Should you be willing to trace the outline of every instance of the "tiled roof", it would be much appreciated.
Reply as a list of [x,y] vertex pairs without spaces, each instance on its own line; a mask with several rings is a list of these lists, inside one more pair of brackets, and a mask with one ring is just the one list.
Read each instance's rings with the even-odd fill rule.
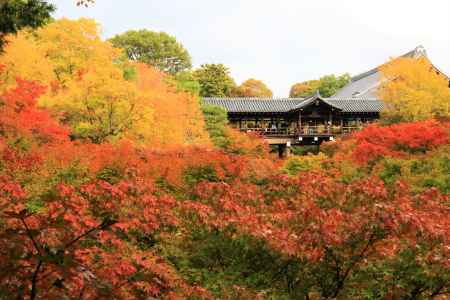
[[301,109],[308,106],[317,100],[319,100],[336,109],[341,110],[341,108],[337,106],[332,102],[328,101],[328,99],[326,98],[321,97],[319,91],[315,91],[317,92],[313,95],[309,97],[304,99],[305,100],[301,102],[294,107],[294,111],[295,110]]
[[366,72],[364,77],[359,77],[355,80],[356,77],[353,78],[351,82],[338,91],[333,97],[343,98],[362,97],[376,98],[379,85],[380,85],[381,73],[376,69],[375,71],[371,70],[370,72]]
[[335,98],[328,98],[327,101],[342,109],[343,112],[380,112],[383,107],[383,102],[379,100],[375,99],[365,98],[353,98],[349,99]]
[[[294,111],[311,103],[317,98],[310,97],[306,99],[300,98],[203,98],[203,102],[206,104],[221,106],[231,113],[280,113]],[[319,94],[320,99],[321,99],[328,104],[342,110],[342,112],[380,112],[384,103],[376,99],[362,98],[321,98]]]
[[287,112],[293,109],[293,108],[304,100],[303,98],[203,98],[204,103],[207,104],[220,106],[224,108],[229,112],[237,113],[242,112],[248,113],[257,112],[262,113],[260,112],[276,113]]

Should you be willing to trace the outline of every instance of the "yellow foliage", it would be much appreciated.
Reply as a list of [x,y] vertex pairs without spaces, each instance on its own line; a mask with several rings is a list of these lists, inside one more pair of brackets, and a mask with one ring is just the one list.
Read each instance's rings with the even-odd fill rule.
[[138,85],[139,91],[143,93],[149,101],[154,111],[154,119],[151,128],[145,133],[148,139],[157,145],[167,146],[170,145],[187,145],[191,144],[200,145],[210,145],[209,137],[206,131],[203,117],[198,98],[188,93],[177,91],[175,87],[170,86],[166,82],[164,74],[155,68],[144,64],[137,64],[138,76]]
[[291,88],[289,97],[293,98],[300,97],[307,97],[314,93],[315,91],[319,89],[320,85],[320,80],[309,80],[311,81],[306,81],[301,83],[297,83],[292,86]]
[[[17,76],[29,80],[35,80],[50,87],[40,101],[40,105],[50,109],[63,123],[71,126],[73,136],[77,138],[87,138],[98,143],[108,140],[128,138],[141,142],[155,145],[210,144],[204,125],[198,99],[185,93],[179,93],[165,82],[163,74],[149,67],[130,63],[120,49],[114,48],[110,43],[101,40],[98,25],[94,20],[80,19],[76,21],[61,19],[35,31],[22,31],[16,36],[9,37],[9,43],[0,59],[0,65],[5,65],[2,81],[12,84]],[[137,81],[128,73],[138,73]]]
[[5,82],[11,82],[17,77],[38,81],[51,87],[40,100],[40,105],[50,109],[59,117],[62,122],[71,126],[73,136],[79,138],[88,138],[95,142],[102,142],[108,139],[114,139],[129,135],[138,140],[142,139],[138,129],[147,125],[151,120],[152,114],[151,107],[146,103],[146,99],[140,94],[135,84],[125,79],[123,65],[122,52],[108,43],[101,40],[99,34],[99,27],[95,21],[86,19],[81,19],[77,21],[62,19],[33,32],[23,31],[16,37],[12,37],[4,55],[0,59],[0,64],[6,65]]
[[30,33],[23,31],[14,36],[8,36],[8,42],[4,50],[5,52],[0,58],[0,64],[3,65],[3,71],[0,75],[5,88],[16,85],[15,79],[18,77],[28,80],[33,80],[43,84],[48,84],[54,80],[54,75],[51,62],[46,56],[45,51],[37,43],[29,41]]
[[379,90],[379,96],[385,103],[384,117],[392,121],[411,121],[424,120],[432,118],[449,119],[450,90],[448,78],[437,72],[432,66],[428,59],[424,58],[416,59],[403,57],[393,60],[380,68],[383,75],[381,79],[382,84]]
[[273,95],[272,91],[268,88],[264,82],[252,78],[245,81],[238,87],[237,87],[235,92],[236,96],[243,97],[250,97],[269,98],[273,96]]

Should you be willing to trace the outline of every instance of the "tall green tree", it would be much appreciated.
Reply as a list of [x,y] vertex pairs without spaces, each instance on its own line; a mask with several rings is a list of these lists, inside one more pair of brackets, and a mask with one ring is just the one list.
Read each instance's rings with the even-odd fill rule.
[[129,58],[129,59],[142,62],[153,66],[164,72],[171,74],[175,74],[181,71],[187,70],[191,68],[191,58],[187,50],[176,39],[176,38],[164,32],[156,32],[144,29],[142,30],[131,30],[119,35],[114,36],[110,41],[115,47],[124,49]]
[[301,97],[307,97],[313,94],[318,90],[322,96],[326,97],[330,97],[336,93],[340,89],[350,82],[351,78],[349,74],[346,73],[340,76],[337,76],[333,74],[329,75],[325,75],[318,80],[310,80],[299,83],[294,84],[291,88],[290,93],[290,98]]
[[171,77],[171,78],[178,90],[188,92],[194,95],[198,96],[200,92],[200,84],[195,78],[192,72],[190,71],[181,71],[183,72],[179,72]]
[[230,96],[235,89],[236,85],[233,79],[229,74],[229,69],[222,64],[204,64],[194,71],[194,76],[200,84],[200,96],[205,97],[225,97]]
[[50,15],[55,9],[55,7],[47,1],[37,0],[0,0],[0,51],[5,46],[5,36],[8,34],[16,34],[21,28],[28,27],[35,28],[43,25],[50,20]]
[[321,95],[325,97],[329,97],[333,95],[340,89],[350,82],[351,78],[349,74],[347,73],[344,74],[340,76],[330,75],[326,75],[320,78],[320,82],[319,91]]
[[227,111],[223,108],[219,106],[202,104],[202,111],[204,115],[205,122],[206,128],[211,139],[215,146],[219,148],[224,149],[228,146],[229,142],[226,135],[226,127],[228,124]]

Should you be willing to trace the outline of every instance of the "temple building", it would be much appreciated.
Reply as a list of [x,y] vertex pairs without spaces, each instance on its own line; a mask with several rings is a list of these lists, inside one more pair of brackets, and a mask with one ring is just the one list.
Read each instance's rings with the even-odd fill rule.
[[[230,125],[243,131],[259,132],[270,144],[279,145],[280,156],[288,155],[290,145],[306,145],[319,144],[324,141],[333,141],[337,136],[361,129],[368,124],[377,120],[383,107],[383,102],[377,98],[377,90],[380,85],[381,73],[378,67],[356,76],[333,96],[329,98],[322,97],[318,92],[308,98],[204,98],[203,103],[223,107],[227,112]],[[415,58],[426,57],[425,49],[420,46],[402,56]],[[441,72],[432,65],[436,72]]]

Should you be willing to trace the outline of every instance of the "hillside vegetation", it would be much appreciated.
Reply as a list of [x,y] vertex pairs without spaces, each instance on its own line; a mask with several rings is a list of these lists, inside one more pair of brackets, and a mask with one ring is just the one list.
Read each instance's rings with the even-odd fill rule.
[[[228,127],[225,112],[218,107],[201,106],[195,78],[208,72],[167,74],[143,62],[129,61],[124,51],[101,39],[97,23],[86,18],[75,21],[61,19],[35,30],[26,29],[8,37],[0,62],[0,299],[310,299],[445,299],[450,292],[450,158],[448,108],[449,96],[441,91],[442,80],[429,80],[426,91],[437,91],[432,111],[407,111],[397,110],[389,122],[372,125],[342,139],[322,145],[320,155],[298,156],[280,161],[269,153],[269,147],[257,136],[243,134]],[[404,101],[411,99],[422,94],[419,90]]]

